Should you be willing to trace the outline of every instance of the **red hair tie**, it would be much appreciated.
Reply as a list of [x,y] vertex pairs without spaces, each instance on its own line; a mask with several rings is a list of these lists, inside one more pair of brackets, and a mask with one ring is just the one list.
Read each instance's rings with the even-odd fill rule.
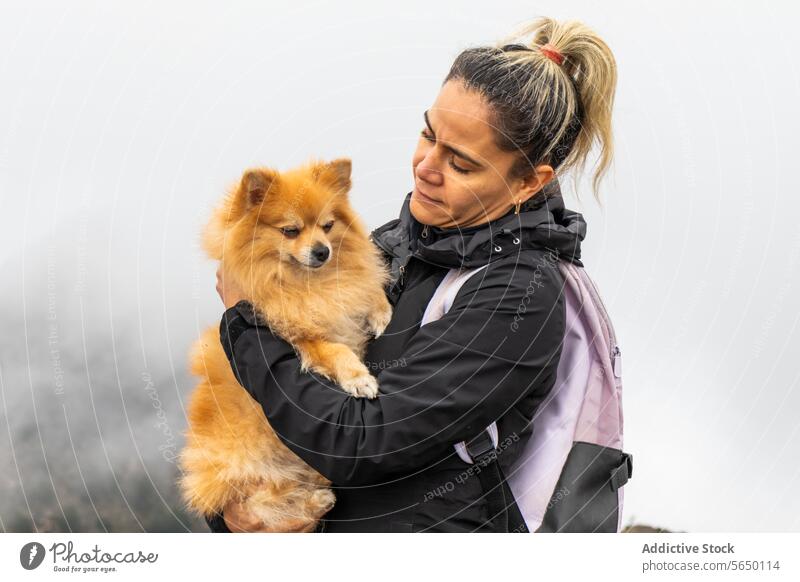
[[540,51],[548,58],[554,62],[558,65],[561,65],[564,59],[564,55],[557,50],[552,44],[546,43],[540,47]]

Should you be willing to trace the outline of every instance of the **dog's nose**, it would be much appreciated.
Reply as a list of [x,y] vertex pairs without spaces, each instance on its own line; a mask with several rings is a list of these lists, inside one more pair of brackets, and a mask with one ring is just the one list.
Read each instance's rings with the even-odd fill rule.
[[328,247],[324,245],[318,245],[313,248],[311,252],[312,258],[320,263],[325,262],[328,258],[330,254],[330,251]]

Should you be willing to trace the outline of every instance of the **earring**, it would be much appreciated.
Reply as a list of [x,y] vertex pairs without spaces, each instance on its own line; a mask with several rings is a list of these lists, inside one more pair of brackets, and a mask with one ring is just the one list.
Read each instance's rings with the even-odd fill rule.
[[520,212],[521,201],[518,200],[515,206],[515,214],[517,214],[517,216]]

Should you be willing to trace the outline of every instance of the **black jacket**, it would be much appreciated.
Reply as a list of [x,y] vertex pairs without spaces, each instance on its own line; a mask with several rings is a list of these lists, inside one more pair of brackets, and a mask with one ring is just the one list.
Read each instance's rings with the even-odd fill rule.
[[[556,197],[528,201],[517,216],[513,211],[487,224],[466,228],[443,229],[421,225],[410,213],[407,194],[399,217],[372,231],[372,241],[382,250],[394,276],[386,291],[395,311],[385,334],[369,344],[365,362],[379,381],[379,396],[372,400],[350,396],[334,384],[313,373],[300,373],[299,361],[291,345],[265,327],[258,326],[249,303],[243,301],[225,312],[220,329],[222,342],[239,382],[262,406],[268,420],[280,439],[308,464],[332,481],[337,502],[316,530],[328,532],[449,531],[495,531],[479,478],[454,451],[453,444],[473,437],[495,420],[505,444],[497,458],[506,472],[531,434],[531,417],[554,384],[564,331],[563,281],[554,258],[580,263],[580,245],[586,226],[581,214],[565,209],[558,191]],[[433,292],[450,268],[482,266],[490,265],[464,283],[445,317],[421,327],[420,321]],[[225,531],[219,516],[208,522],[214,531]]]

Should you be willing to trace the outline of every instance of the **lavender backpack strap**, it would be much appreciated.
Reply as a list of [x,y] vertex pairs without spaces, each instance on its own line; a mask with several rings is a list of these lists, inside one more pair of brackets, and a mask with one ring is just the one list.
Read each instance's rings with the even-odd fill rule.
[[[425,310],[421,323],[423,325],[441,318],[450,308],[459,290],[468,279],[488,266],[488,264],[472,269],[451,269],[440,283]],[[467,463],[472,464],[473,460],[467,451],[466,443],[462,441],[453,446],[460,458]],[[487,429],[494,447],[498,444],[498,432],[496,423],[492,423]]]

